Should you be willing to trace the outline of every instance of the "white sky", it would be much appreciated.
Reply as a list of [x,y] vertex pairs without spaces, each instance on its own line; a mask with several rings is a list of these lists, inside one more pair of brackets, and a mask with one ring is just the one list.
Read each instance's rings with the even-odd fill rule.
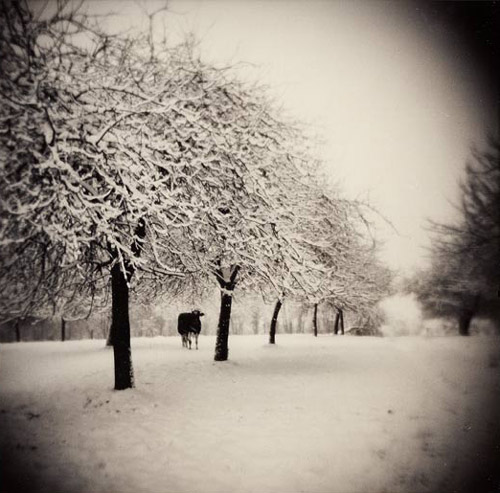
[[[438,29],[430,30],[416,4],[397,2],[286,1],[212,0],[203,2],[174,0],[168,3],[170,12],[164,19],[157,19],[157,29],[163,24],[170,36],[175,38],[183,33],[194,32],[200,39],[203,58],[220,64],[248,62],[241,70],[241,75],[269,85],[277,98],[293,116],[312,124],[325,143],[323,152],[327,174],[352,198],[366,198],[397,227],[398,235],[385,225],[379,232],[385,243],[383,258],[392,267],[407,271],[425,264],[427,237],[425,219],[446,220],[454,216],[451,202],[457,199],[457,184],[472,143],[484,137],[487,123],[492,124],[495,115],[488,115],[488,101],[483,97],[477,75],[462,63],[451,33]],[[140,21],[138,3],[131,2],[107,3],[122,15],[116,22],[123,26]],[[142,2],[146,9],[153,12],[158,6],[159,2]]]

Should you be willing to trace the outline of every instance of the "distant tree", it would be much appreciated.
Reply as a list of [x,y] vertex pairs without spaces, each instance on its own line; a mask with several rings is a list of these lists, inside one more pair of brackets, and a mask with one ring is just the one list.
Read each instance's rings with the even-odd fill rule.
[[478,314],[498,319],[500,312],[499,298],[500,278],[500,161],[498,140],[491,138],[484,150],[473,148],[472,158],[466,165],[464,178],[460,186],[462,196],[458,211],[460,215],[458,221],[449,224],[431,223],[432,240],[430,268],[426,271],[419,273],[410,284],[409,288],[415,292],[425,308],[433,314],[457,317],[458,329],[460,335],[469,335],[471,321]]
[[326,303],[338,311],[333,332],[344,331],[344,312],[348,310],[357,315],[356,325],[377,329],[381,322],[378,305],[381,300],[392,293],[392,287],[393,273],[378,259],[378,250],[376,244],[369,244],[365,242],[358,245],[354,250],[355,254],[347,264],[342,277],[342,289],[339,289],[339,282],[335,282],[330,288],[330,294],[327,289]]
[[343,335],[345,331],[344,322],[344,316],[343,309],[337,309],[334,326],[334,333],[335,335],[339,334],[339,333]]
[[313,334],[316,338],[318,334],[318,303],[315,303],[313,309]]
[[377,257],[367,217],[363,210],[366,206],[357,202],[342,198],[338,190],[328,188],[317,180],[300,196],[300,203],[295,205],[295,216],[301,219],[293,225],[293,235],[295,242],[301,249],[303,261],[294,271],[283,271],[279,279],[281,296],[277,299],[270,329],[270,343],[275,343],[276,324],[279,312],[285,298],[296,300],[313,307],[313,335],[318,336],[318,305],[323,303],[334,308],[338,315],[337,320],[343,328],[343,309],[350,309],[366,316],[388,292],[391,276],[388,270],[382,266]]
[[[344,200],[334,205],[333,212],[325,215],[326,219],[320,223],[323,234],[322,242],[317,242],[311,246],[324,267],[318,282],[316,291],[313,295],[316,303],[324,303],[336,312],[333,333],[344,332],[344,310],[356,312],[359,319],[367,322],[374,319],[373,315],[380,300],[390,293],[392,274],[379,260],[377,245],[371,234],[371,227],[364,209],[368,206],[361,203]],[[316,325],[312,324],[316,334]]]
[[289,227],[287,235],[294,238],[295,248],[300,249],[302,261],[289,270],[287,263],[281,262],[278,253],[277,264],[284,268],[279,270],[275,282],[276,290],[269,292],[265,287],[261,288],[265,294],[267,298],[278,295],[270,325],[269,342],[275,344],[277,322],[279,313],[285,299],[290,299],[314,306],[313,329],[317,336],[317,314],[318,294],[325,277],[329,274],[330,266],[325,261],[327,257],[324,252],[335,243],[335,261],[341,263],[349,244],[352,226],[350,216],[346,213],[348,202],[340,198],[337,190],[329,190],[328,196],[325,192],[325,187],[315,179],[310,182],[308,186],[294,192],[296,200],[293,204],[293,215],[296,219]]

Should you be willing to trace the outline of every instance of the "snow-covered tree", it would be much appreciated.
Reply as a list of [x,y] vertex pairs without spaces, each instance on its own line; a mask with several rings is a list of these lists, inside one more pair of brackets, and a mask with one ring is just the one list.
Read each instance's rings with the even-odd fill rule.
[[314,305],[314,320],[317,320],[317,306],[324,294],[325,280],[331,277],[346,256],[352,242],[354,232],[351,218],[348,213],[350,203],[340,197],[339,192],[328,191],[314,180],[308,188],[304,188],[299,200],[295,205],[294,223],[290,225],[290,232],[296,245],[302,252],[302,262],[292,270],[283,270],[281,280],[281,295],[277,299],[271,322],[269,342],[274,345],[278,314],[285,298],[301,301],[305,303]]
[[[374,245],[363,204],[344,199],[337,189],[329,189],[315,181],[315,185],[310,189],[296,210],[295,238],[303,253],[304,262],[300,265],[300,271],[293,277],[294,283],[287,282],[282,289],[283,296],[277,300],[270,327],[270,343],[274,343],[278,315],[285,296],[313,306],[313,333],[317,335],[318,304],[323,303],[337,310],[336,328],[343,318],[343,309],[354,310],[361,316],[367,317],[381,298],[386,295],[390,281],[390,275],[377,258]],[[288,271],[286,279],[291,279]]]
[[337,311],[334,327],[334,333],[343,332],[344,310],[356,313],[360,324],[365,324],[374,319],[378,302],[389,293],[392,275],[379,259],[377,242],[372,235],[372,225],[369,217],[374,213],[378,214],[372,207],[365,203],[356,201],[343,201],[334,208],[334,215],[341,215],[344,219],[342,229],[334,225],[330,220],[323,226],[326,232],[324,244],[315,247],[316,254],[321,258],[326,270],[316,295],[316,303],[324,303]]
[[[27,5],[15,2],[3,2],[1,36],[1,84],[3,132],[1,136],[2,188],[1,216],[2,260],[2,283],[6,296],[3,301],[2,312],[44,312],[49,304],[55,307],[66,304],[71,291],[81,298],[83,290],[92,289],[102,281],[104,266],[111,268],[113,283],[113,303],[116,297],[116,281],[121,278],[121,285],[125,285],[133,267],[127,257],[139,256],[138,242],[143,231],[138,219],[137,200],[131,200],[123,182],[142,176],[140,171],[122,162],[115,167],[104,165],[112,153],[99,152],[93,138],[100,125],[99,118],[92,118],[92,112],[96,112],[98,100],[82,102],[80,94],[91,87],[88,75],[96,64],[97,45],[107,40],[90,29],[86,18],[73,10],[69,2],[59,2],[55,11],[35,15]],[[115,356],[116,388],[125,388],[132,385],[133,379],[129,348],[124,343]],[[94,53],[74,43],[78,35],[83,35],[96,49]],[[87,127],[90,121],[98,126]]]

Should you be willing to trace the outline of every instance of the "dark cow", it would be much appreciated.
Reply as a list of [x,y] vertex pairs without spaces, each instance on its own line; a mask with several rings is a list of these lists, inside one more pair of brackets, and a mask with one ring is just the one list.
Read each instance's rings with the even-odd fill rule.
[[182,338],[182,346],[191,349],[192,342],[191,339],[191,335],[193,335],[195,340],[196,345],[196,349],[198,349],[198,336],[201,330],[201,324],[200,317],[204,315],[203,313],[198,310],[194,310],[189,313],[181,313],[178,317],[178,331]]

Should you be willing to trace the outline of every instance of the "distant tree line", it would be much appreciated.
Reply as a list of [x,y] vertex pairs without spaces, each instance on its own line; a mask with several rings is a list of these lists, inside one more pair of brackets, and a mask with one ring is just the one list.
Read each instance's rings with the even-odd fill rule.
[[[88,339],[106,340],[109,334],[111,315],[110,311],[92,313],[88,318],[68,320],[63,324],[61,318],[55,317],[14,319],[0,324],[0,342],[61,341],[70,341]],[[191,310],[193,306],[201,308],[205,314],[202,326],[202,335],[216,335],[219,314],[215,308],[216,294],[209,299],[197,304],[174,301],[166,305],[130,304],[131,337],[177,336],[177,317],[179,313]],[[265,339],[269,334],[274,306],[263,301],[261,296],[249,294],[238,294],[234,300],[231,318],[231,334],[240,335],[258,335]],[[282,308],[276,329],[277,333],[290,334],[314,334],[313,318],[314,306],[289,300]],[[338,313],[337,308],[322,303],[317,310],[317,331],[319,335],[334,335]],[[352,311],[343,311],[345,331],[368,322],[359,313]]]

